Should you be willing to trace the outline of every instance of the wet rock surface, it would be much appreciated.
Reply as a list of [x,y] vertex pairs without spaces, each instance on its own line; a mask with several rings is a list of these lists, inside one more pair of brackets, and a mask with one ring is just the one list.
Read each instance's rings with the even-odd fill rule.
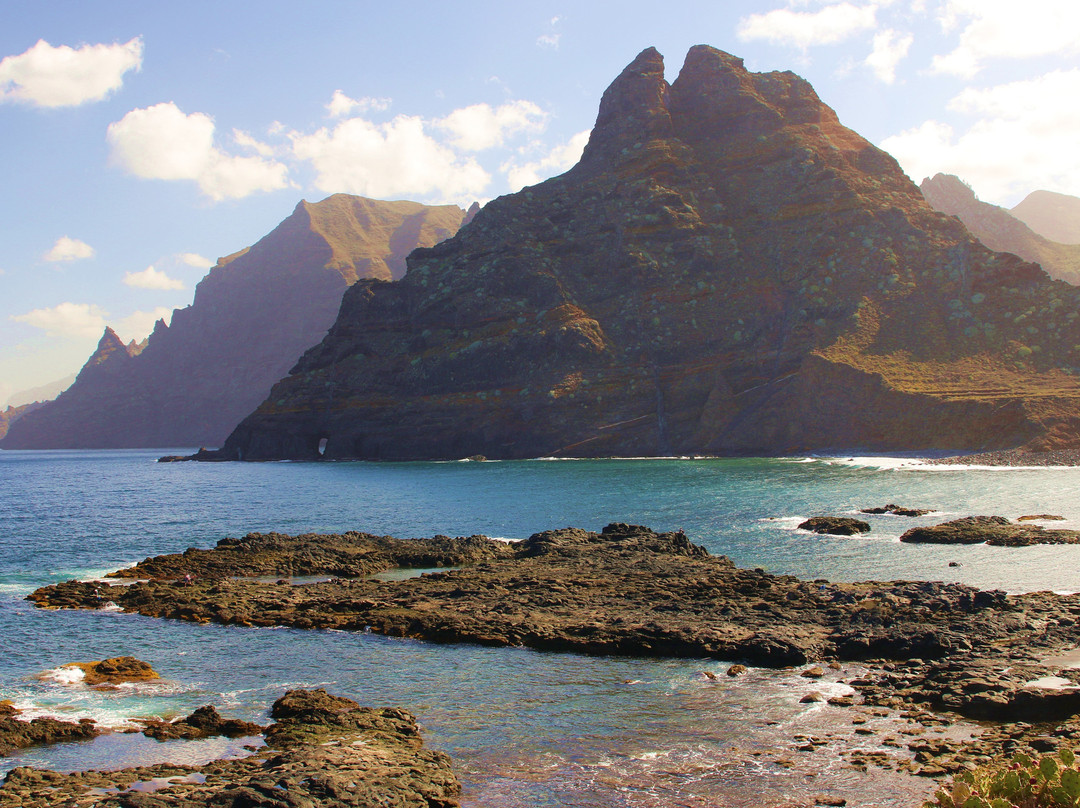
[[157,765],[112,772],[93,771],[67,774],[21,767],[9,771],[0,790],[0,805],[27,808],[93,805],[108,808],[202,808],[206,806],[265,808],[288,806],[318,806],[322,808],[352,808],[377,805],[426,808],[451,808],[458,805],[460,786],[445,754],[425,748],[413,716],[401,710],[362,708],[353,701],[318,691],[290,691],[276,702],[271,714],[276,720],[266,731],[266,747],[243,759],[216,761],[204,766]]
[[90,718],[79,722],[66,722],[52,718],[42,717],[28,721],[17,718],[19,711],[8,702],[0,702],[0,756],[6,756],[16,749],[74,740],[87,740],[95,737],[101,733]]
[[265,728],[253,723],[235,719],[224,719],[213,706],[208,705],[198,709],[190,715],[172,722],[162,721],[153,721],[147,722],[142,734],[160,741],[173,740],[189,740],[220,736],[236,738],[262,734]]
[[1013,524],[1003,516],[970,516],[933,526],[912,528],[901,536],[900,541],[912,543],[961,544],[985,543],[994,546],[1018,547],[1039,544],[1080,544],[1080,531],[1061,529],[1048,529],[1032,524]]
[[927,509],[917,509],[904,507],[894,504],[888,504],[884,506],[865,508],[861,510],[861,513],[875,515],[890,514],[900,516],[913,517],[917,517],[933,513],[933,510]]
[[869,532],[871,528],[867,522],[850,517],[821,516],[810,518],[799,524],[797,528],[821,534],[842,535],[856,535]]

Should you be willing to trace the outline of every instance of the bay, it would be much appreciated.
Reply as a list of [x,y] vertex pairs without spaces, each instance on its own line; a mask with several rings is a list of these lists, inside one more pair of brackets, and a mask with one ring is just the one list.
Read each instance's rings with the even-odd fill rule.
[[[845,766],[836,751],[863,743],[831,710],[797,703],[807,684],[791,673],[753,669],[748,677],[714,683],[700,674],[723,665],[709,660],[600,659],[515,649],[438,646],[355,634],[192,625],[116,613],[42,612],[21,599],[45,582],[100,575],[144,558],[255,531],[296,533],[358,530],[407,538],[443,534],[522,538],[541,530],[572,525],[597,530],[613,520],[686,531],[691,539],[739,564],[807,578],[952,580],[1010,591],[1080,591],[1080,547],[991,548],[908,545],[897,541],[905,528],[971,514],[1060,513],[1065,528],[1080,526],[1080,468],[982,469],[924,466],[898,458],[685,459],[428,463],[156,464],[159,451],[0,452],[0,696],[33,713],[92,718],[116,727],[144,715],[177,716],[210,702],[226,714],[263,721],[269,704],[289,686],[322,686],[372,705],[401,706],[417,714],[429,743],[451,754],[466,787],[465,804],[477,806],[560,805],[600,806],[698,804],[761,805],[763,800],[822,793],[858,797],[857,804],[911,805],[927,790],[927,782],[891,774],[866,775]],[[165,746],[126,734],[32,751],[0,762],[0,770],[23,764],[60,768],[113,767],[165,759],[194,760],[243,751],[227,742]],[[166,677],[163,684],[98,691],[43,675],[69,662],[131,654],[151,662]],[[892,502],[937,511],[926,517],[869,516],[872,532],[860,538],[817,536],[795,529],[803,517],[847,513]],[[781,765],[798,733],[832,733],[831,746]],[[850,668],[823,685],[842,693]]]

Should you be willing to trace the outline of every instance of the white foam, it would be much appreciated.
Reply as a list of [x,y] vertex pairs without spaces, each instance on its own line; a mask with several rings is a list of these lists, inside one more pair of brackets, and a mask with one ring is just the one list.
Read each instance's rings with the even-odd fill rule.
[[806,516],[791,516],[789,517],[766,517],[758,520],[762,527],[770,527],[782,530],[794,531],[798,529],[798,525],[806,521]]
[[41,680],[55,682],[60,684],[69,685],[80,684],[86,679],[86,672],[77,666],[63,666],[57,668],[51,669],[45,672],[41,675]]

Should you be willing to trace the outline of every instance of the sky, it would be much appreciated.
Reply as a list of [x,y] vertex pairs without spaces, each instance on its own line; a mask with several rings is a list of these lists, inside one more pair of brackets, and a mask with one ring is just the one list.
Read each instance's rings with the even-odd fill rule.
[[1072,0],[764,0],[565,2],[554,0],[382,3],[363,0],[253,1],[5,0],[0,50],[0,405],[11,395],[76,373],[108,324],[125,340],[145,338],[155,320],[191,303],[195,285],[217,259],[258,241],[302,200],[316,201],[336,192],[468,207],[563,172],[580,156],[604,89],[641,50],[653,45],[664,55],[668,80],[673,82],[689,47],[704,43],[738,55],[753,71],[790,70],[806,78],[845,124],[894,155],[915,182],[938,172],[958,174],[985,201],[1011,207],[1036,188],[1080,196],[1080,4]]

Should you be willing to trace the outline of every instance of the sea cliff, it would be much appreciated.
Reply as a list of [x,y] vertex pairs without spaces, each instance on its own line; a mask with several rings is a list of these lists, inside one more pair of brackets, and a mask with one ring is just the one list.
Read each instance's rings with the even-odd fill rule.
[[845,449],[922,450],[1061,449],[1079,442],[1080,292],[1016,256],[988,251],[957,220],[934,211],[892,157],[842,125],[807,82],[790,72],[751,73],[735,55],[697,45],[672,84],[665,81],[663,58],[652,48],[643,51],[606,90],[582,160],[566,174],[491,202],[453,239],[410,255],[405,277],[397,283],[357,282],[344,297],[338,318],[327,334],[232,432],[217,459],[408,459],[699,454],[774,454]]

